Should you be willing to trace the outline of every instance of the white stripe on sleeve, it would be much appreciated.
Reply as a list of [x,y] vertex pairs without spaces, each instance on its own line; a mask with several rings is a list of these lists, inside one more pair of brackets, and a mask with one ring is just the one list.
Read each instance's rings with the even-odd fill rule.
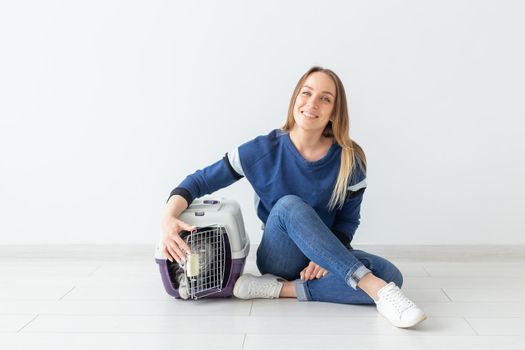
[[366,182],[366,178],[362,180],[362,181],[358,183],[348,187],[348,190],[352,192],[355,192],[363,188],[366,188],[367,184]]
[[239,175],[244,176],[246,176],[245,175],[242,168],[240,159],[239,154],[238,148],[237,148],[232,151],[227,153],[228,159],[230,163],[233,168]]

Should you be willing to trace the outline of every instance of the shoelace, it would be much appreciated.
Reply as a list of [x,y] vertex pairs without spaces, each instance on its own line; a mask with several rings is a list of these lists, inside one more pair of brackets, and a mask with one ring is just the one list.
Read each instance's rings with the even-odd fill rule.
[[273,296],[273,290],[271,289],[275,288],[276,282],[273,280],[265,280],[263,281],[259,280],[255,280],[250,283],[249,293],[251,297],[261,297],[266,298],[269,296]]
[[408,299],[404,293],[398,288],[397,288],[393,290],[391,290],[386,296],[385,294],[385,299],[396,308],[396,310],[400,313],[416,305],[412,302],[412,301]]

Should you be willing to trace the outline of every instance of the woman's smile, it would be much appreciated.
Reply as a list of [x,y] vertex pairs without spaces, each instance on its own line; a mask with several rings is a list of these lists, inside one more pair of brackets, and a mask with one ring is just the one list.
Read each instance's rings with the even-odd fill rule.
[[308,119],[314,119],[318,118],[318,115],[308,110],[303,110],[302,109],[301,114]]

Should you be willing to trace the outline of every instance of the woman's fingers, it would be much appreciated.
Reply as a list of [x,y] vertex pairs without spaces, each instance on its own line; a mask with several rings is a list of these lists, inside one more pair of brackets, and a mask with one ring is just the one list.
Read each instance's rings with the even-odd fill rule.
[[177,261],[177,255],[175,251],[173,250],[172,246],[171,241],[166,241],[164,242],[165,246],[165,251],[166,249],[167,253],[169,256],[170,261],[173,262],[174,260]]
[[190,249],[186,242],[178,235],[180,234],[174,234],[173,237],[173,241],[177,243],[176,244],[186,252],[189,254],[190,253]]
[[301,280],[308,280],[310,275],[310,270],[311,268],[309,264],[308,266],[303,269],[300,273],[300,276]]
[[314,266],[313,263],[310,263],[305,269],[304,279],[306,280],[310,280],[315,268],[315,264]]
[[196,227],[179,220],[178,223],[178,227],[177,231],[179,231],[174,234],[174,237],[173,237],[175,241],[179,246],[181,248],[188,254],[190,253],[190,249],[188,245],[186,243],[180,236],[180,231],[185,230],[189,232],[192,232],[196,230]]
[[318,279],[325,276],[325,275],[329,272],[318,265],[312,262],[310,262],[308,266],[300,272],[300,276],[301,280],[309,280]]
[[319,267],[317,266],[319,265],[314,264],[312,267],[311,274],[310,272],[309,280],[312,280],[316,278],[317,271]]
[[174,257],[177,262],[180,263],[186,259],[184,254],[179,247],[178,244],[173,241],[170,241],[168,244],[170,250],[170,254]]
[[195,232],[196,227],[188,224],[174,217],[167,217],[161,222],[164,233],[163,239],[164,247],[163,252],[167,259],[171,261],[175,260],[179,263],[186,260],[186,255],[190,253],[190,248],[186,242],[180,237],[180,233],[185,230],[191,232]]
[[164,256],[169,260],[170,260],[172,263],[174,259],[173,257],[168,250],[165,244],[164,243],[163,252]]
[[175,235],[174,239],[167,238],[164,242],[164,253],[168,259],[173,263],[173,259],[179,263],[186,260],[186,256],[185,252],[190,252],[188,245],[177,235]]
[[317,278],[317,279],[321,278],[323,273],[325,270],[321,267],[318,265],[316,265],[312,275],[312,279]]
[[318,279],[324,276],[329,272],[323,268],[315,263],[314,262],[310,262],[308,266],[303,270],[304,272],[304,279],[307,280]]
[[321,278],[326,271],[326,270],[321,267],[315,263],[311,261],[305,270],[305,279],[308,280],[316,279]]

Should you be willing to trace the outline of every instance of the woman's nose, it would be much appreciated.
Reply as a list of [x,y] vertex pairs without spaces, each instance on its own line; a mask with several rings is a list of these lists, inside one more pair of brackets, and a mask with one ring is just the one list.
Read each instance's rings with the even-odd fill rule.
[[318,108],[318,106],[316,98],[314,96],[310,96],[307,102],[308,105],[313,108]]

